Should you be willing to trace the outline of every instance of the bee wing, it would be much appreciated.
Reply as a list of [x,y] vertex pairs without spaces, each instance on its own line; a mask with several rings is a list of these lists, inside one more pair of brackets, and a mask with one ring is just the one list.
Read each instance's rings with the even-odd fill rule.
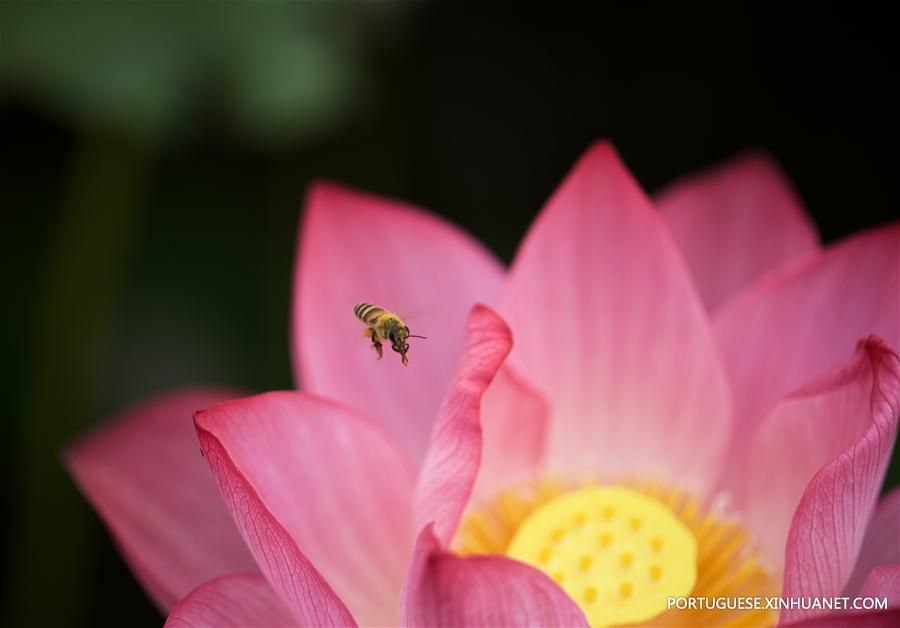
[[431,317],[433,314],[433,310],[426,310],[424,311],[418,311],[415,313],[407,315],[405,312],[398,312],[398,314],[402,320],[407,321],[414,321],[421,320],[424,318]]

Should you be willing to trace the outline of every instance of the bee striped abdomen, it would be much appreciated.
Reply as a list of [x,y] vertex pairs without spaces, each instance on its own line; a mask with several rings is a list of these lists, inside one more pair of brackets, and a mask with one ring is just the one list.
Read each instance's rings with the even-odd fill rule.
[[354,313],[357,318],[368,325],[372,324],[381,316],[387,312],[384,309],[376,305],[365,303],[359,303],[354,308]]

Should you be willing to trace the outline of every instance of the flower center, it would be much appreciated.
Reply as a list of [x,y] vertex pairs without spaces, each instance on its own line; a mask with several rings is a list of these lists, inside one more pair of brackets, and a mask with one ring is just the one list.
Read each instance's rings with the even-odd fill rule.
[[729,598],[773,596],[779,594],[777,577],[765,567],[766,562],[742,525],[719,508],[703,504],[690,494],[656,483],[629,480],[613,485],[544,481],[510,487],[465,514],[452,546],[462,554],[504,554],[532,565],[550,575],[579,605],[592,625],[649,623],[655,626],[741,625],[754,626],[776,623],[778,617],[770,611],[738,608],[733,605],[722,608],[698,607],[686,610],[668,609],[668,597]]
[[693,590],[697,574],[697,544],[691,531],[660,502],[630,489],[618,487],[587,487],[555,498],[534,511],[523,521],[506,550],[508,556],[533,565],[551,576],[580,606],[592,625],[627,624],[648,620],[666,609],[668,596],[686,596]]

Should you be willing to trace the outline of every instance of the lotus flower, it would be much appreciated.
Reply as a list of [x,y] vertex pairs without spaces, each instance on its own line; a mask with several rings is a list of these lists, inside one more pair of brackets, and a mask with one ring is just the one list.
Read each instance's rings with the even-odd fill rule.
[[[312,187],[301,228],[293,317],[293,356],[299,391],[247,396],[224,390],[191,390],[148,402],[70,448],[65,458],[81,488],[98,509],[139,580],[174,625],[585,625],[650,623],[654,625],[897,625],[900,601],[900,490],[877,500],[895,439],[900,408],[900,224],[861,233],[822,249],[793,191],[767,156],[750,152],[717,169],[677,182],[651,202],[607,143],[597,143],[581,158],[533,224],[508,271],[471,237],[427,212],[325,183]],[[866,612],[815,609],[668,610],[668,596],[780,596],[786,597],[887,596],[890,609]],[[429,339],[412,346],[408,368],[392,353],[378,363],[351,309],[362,300],[410,315],[409,324]]]

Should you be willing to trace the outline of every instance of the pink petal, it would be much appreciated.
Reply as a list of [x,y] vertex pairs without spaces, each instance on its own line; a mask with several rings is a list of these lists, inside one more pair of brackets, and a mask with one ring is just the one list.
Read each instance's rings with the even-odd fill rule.
[[[466,317],[474,302],[494,302],[504,273],[499,262],[472,238],[442,219],[402,203],[378,198],[328,184],[318,184],[309,192],[295,276],[293,338],[294,362],[299,388],[347,403],[383,423],[417,464],[423,459],[431,427],[461,351]],[[386,346],[384,359],[377,361],[369,340],[363,335],[364,325],[353,316],[353,306],[360,302],[374,303],[402,316],[414,334],[428,336],[427,340],[411,338],[408,367]]]
[[205,583],[192,591],[173,609],[165,624],[166,628],[234,627],[257,626],[277,627],[298,625],[290,613],[261,574],[233,574],[220,577]]
[[566,593],[541,572],[525,564],[499,556],[478,556],[465,558],[442,552],[430,525],[420,533],[403,593],[401,608],[401,626],[499,627],[512,626],[587,626],[583,613]]
[[333,590],[362,624],[385,625],[396,621],[398,596],[412,547],[411,515],[412,474],[404,457],[380,428],[346,407],[302,393],[275,392],[230,402],[198,414],[194,422],[229,508],[266,577],[299,618],[319,598],[306,592],[306,585]]
[[696,294],[688,270],[659,215],[628,172],[610,144],[602,142],[590,148],[549,201],[519,249],[498,310],[509,323],[516,341],[512,362],[545,393],[554,413],[548,439],[548,463],[553,471],[575,475],[594,472],[609,476],[632,474],[672,479],[701,494],[714,482],[732,428],[729,395],[703,305]]
[[865,535],[856,565],[844,591],[845,595],[856,595],[871,571],[876,567],[887,564],[900,564],[900,488],[896,488],[880,500],[867,527]]
[[666,188],[656,198],[656,203],[685,257],[699,292],[709,311],[714,311],[729,298],[756,279],[788,262],[802,258],[818,250],[816,233],[795,191],[774,160],[764,152],[752,151],[744,153],[724,164],[677,181]]
[[[753,449],[753,457],[767,462],[770,468],[783,470],[775,479],[769,471],[758,470],[755,482],[760,483],[763,472],[770,476],[769,497],[763,498],[759,489],[755,490],[757,508],[765,509],[765,518],[781,519],[785,500],[807,473],[815,473],[802,493],[788,531],[785,552],[783,595],[789,597],[837,596],[843,590],[853,569],[885,473],[896,434],[900,400],[900,361],[894,351],[881,340],[869,339],[846,368],[834,371],[779,406],[760,432],[760,444]],[[813,611],[787,610],[781,614],[784,621],[802,619],[817,613]],[[771,529],[762,528],[765,540],[772,549],[779,521],[774,521]],[[825,465],[815,472],[816,457]],[[778,447],[773,440],[780,437],[786,442]]]
[[[812,478],[831,462],[854,451],[859,455],[865,453],[880,464],[881,447],[880,434],[892,434],[891,417],[878,414],[878,408],[872,406],[872,396],[879,386],[885,391],[890,384],[892,352],[884,343],[872,340],[862,345],[846,364],[821,376],[805,388],[779,402],[761,425],[760,429],[748,446],[741,504],[747,520],[757,532],[770,557],[778,563],[784,554],[785,543],[794,513]],[[856,490],[875,490],[856,497],[875,500],[881,479],[876,479],[873,486],[856,485]],[[864,519],[852,523],[864,526],[871,510],[862,510],[855,515]],[[892,440],[885,435],[888,448]],[[852,470],[858,477],[861,470]],[[866,472],[876,472],[874,466]]]
[[888,598],[888,608],[900,608],[900,564],[882,565],[872,570],[859,592],[859,597],[863,597]]
[[349,611],[297,546],[296,542],[266,507],[255,489],[240,472],[219,440],[209,432],[198,427],[198,436],[227,505],[240,531],[270,584],[298,621],[313,624],[353,625],[354,621]]
[[195,389],[155,398],[127,411],[114,421],[83,438],[68,449],[64,455],[67,466],[81,489],[104,520],[130,567],[160,609],[167,612],[186,594],[200,584],[224,573],[256,570],[255,564],[225,508],[199,447],[191,418],[195,411],[236,396],[234,392],[222,389]]
[[465,348],[456,374],[436,420],[430,448],[423,463],[415,495],[414,518],[416,527],[421,528],[429,522],[435,521],[435,535],[443,545],[447,545],[452,538],[473,489],[482,454],[482,430],[480,414],[482,396],[511,349],[512,341],[509,330],[503,321],[486,306],[476,305],[473,309],[467,326]]
[[789,628],[896,628],[900,623],[900,610],[888,610],[877,612],[851,612],[832,614],[790,624],[780,624]]
[[859,339],[872,334],[881,336],[894,347],[900,346],[900,299],[896,296],[900,281],[900,225],[893,225],[858,235],[830,248],[819,258],[775,274],[743,293],[718,312],[714,327],[732,383],[737,420],[735,435],[736,448],[744,443],[767,409],[784,395],[801,386],[823,371],[840,364]]
[[480,413],[483,437],[481,463],[473,492],[474,497],[490,498],[497,490],[518,482],[524,482],[537,476],[540,471],[543,460],[549,417],[549,407],[541,394],[528,382],[507,365],[503,365],[482,398]]

